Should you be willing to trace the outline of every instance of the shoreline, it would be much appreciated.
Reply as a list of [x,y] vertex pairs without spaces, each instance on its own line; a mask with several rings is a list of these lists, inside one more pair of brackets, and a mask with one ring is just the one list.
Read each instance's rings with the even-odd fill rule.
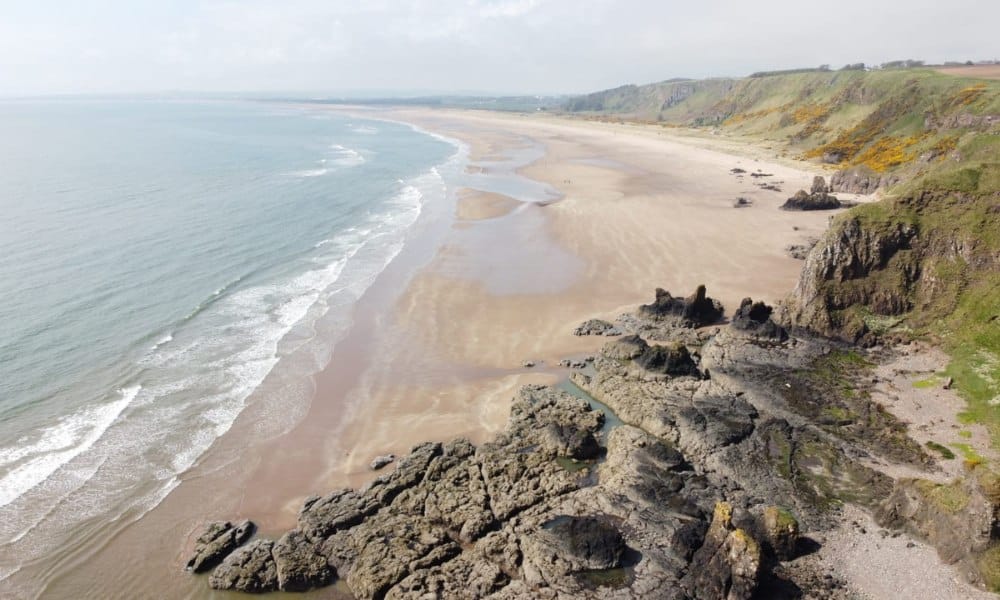
[[[162,505],[125,531],[102,555],[98,569],[113,569],[130,546],[153,530],[164,537],[155,553],[172,555],[171,571],[150,578],[179,584],[184,594],[202,594],[179,573],[184,551],[177,543],[213,516],[254,516],[265,533],[286,529],[305,495],[344,486],[356,487],[375,476],[366,465],[376,454],[403,453],[416,442],[466,435],[480,442],[503,426],[514,389],[525,383],[555,383],[569,372],[554,365],[562,358],[593,353],[599,341],[570,335],[581,319],[602,315],[612,318],[625,307],[646,300],[654,286],[685,290],[703,282],[718,292],[730,311],[747,292],[772,302],[791,289],[801,263],[783,256],[783,243],[823,229],[826,216],[770,210],[789,193],[763,199],[749,211],[732,209],[730,195],[746,190],[727,171],[746,159],[699,150],[704,182],[660,172],[674,170],[640,154],[659,144],[657,140],[607,147],[618,134],[582,132],[576,140],[571,124],[528,123],[509,133],[508,115],[463,120],[465,116],[431,110],[389,114],[391,118],[412,117],[420,128],[461,139],[470,146],[470,163],[486,162],[523,149],[526,138],[543,147],[543,155],[514,170],[561,192],[566,197],[546,206],[521,205],[507,213],[446,228],[440,248],[423,250],[426,261],[410,280],[390,272],[367,291],[347,339],[333,350],[331,364],[315,376],[313,402],[297,427],[264,443],[253,440],[253,421],[268,414],[259,399],[213,447]],[[651,259],[731,238],[732,229],[713,240],[701,241],[698,230],[719,222],[731,228],[750,215],[750,221],[776,221],[787,241],[752,238],[741,252],[745,265],[721,251],[664,266],[648,264]],[[664,206],[666,202],[684,203],[677,222],[664,222]],[[392,263],[422,264],[408,247]],[[782,167],[805,187],[811,174]],[[678,157],[690,148],[675,140],[666,146]],[[749,286],[744,271],[772,275]],[[587,154],[614,154],[611,162],[593,163]],[[499,241],[517,240],[495,261]],[[189,509],[201,503],[212,507],[211,514]],[[532,370],[519,366],[526,360],[542,363]],[[680,184],[681,191],[662,193],[672,184]],[[724,267],[710,274],[706,265]],[[612,209],[614,219],[599,218]],[[682,241],[658,240],[677,235]],[[165,589],[152,582],[147,589]]]

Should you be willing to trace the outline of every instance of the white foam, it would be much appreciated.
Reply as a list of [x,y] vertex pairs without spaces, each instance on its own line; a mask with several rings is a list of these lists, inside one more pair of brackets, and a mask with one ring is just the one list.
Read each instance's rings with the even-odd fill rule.
[[[281,281],[237,288],[234,281],[215,292],[169,333],[171,339],[150,349],[137,365],[143,385],[122,390],[122,400],[72,416],[79,425],[56,424],[76,433],[48,446],[28,439],[26,447],[36,453],[1,462],[16,470],[34,460],[32,483],[11,469],[7,477],[15,475],[19,494],[8,494],[7,478],[0,481],[1,498],[21,496],[33,486],[37,488],[0,514],[0,540],[12,540],[5,548],[31,561],[49,552],[41,540],[58,539],[88,519],[106,519],[129,511],[134,516],[154,508],[178,483],[178,475],[195,464],[209,446],[232,426],[252,395],[291,349],[312,332],[313,324],[333,306],[349,308],[403,249],[407,229],[419,219],[424,201],[445,186],[439,172],[433,168],[419,177],[400,183],[396,193],[360,223],[317,243],[309,259],[315,266]],[[281,397],[267,397],[277,421],[299,418],[300,412],[283,404]],[[37,528],[37,535],[23,536],[25,531]],[[127,407],[127,418],[119,418]]]
[[325,168],[318,168],[314,169],[311,169],[296,171],[290,174],[295,177],[306,178],[317,177],[322,176],[329,173],[329,169]]
[[333,156],[323,162],[327,164],[333,164],[345,167],[351,167],[363,164],[367,161],[366,157],[357,150],[349,148],[339,144],[332,144],[330,147],[333,152]]
[[0,507],[5,506],[46,479],[60,467],[91,447],[139,393],[140,384],[119,390],[121,398],[117,401],[102,405],[89,407],[59,420],[56,424],[42,430],[37,440],[33,442],[22,438],[16,445],[0,449],[0,467],[12,467],[0,481]]
[[374,135],[380,131],[376,128],[371,126],[363,125],[355,125],[351,126],[351,130],[356,133],[360,134],[369,135]]
[[173,340],[173,334],[167,333],[156,341],[151,349],[155,350],[160,347],[168,343]]

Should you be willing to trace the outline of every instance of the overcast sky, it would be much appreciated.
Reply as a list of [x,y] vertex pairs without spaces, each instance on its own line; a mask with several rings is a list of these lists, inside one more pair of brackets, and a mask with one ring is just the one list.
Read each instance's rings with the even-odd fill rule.
[[344,93],[369,90],[519,93],[579,92],[677,77],[743,75],[759,70],[910,58],[932,61],[1000,58],[1000,0],[840,0],[836,2],[717,0],[381,0],[347,2],[339,0],[0,0],[0,95],[68,93],[196,91]]

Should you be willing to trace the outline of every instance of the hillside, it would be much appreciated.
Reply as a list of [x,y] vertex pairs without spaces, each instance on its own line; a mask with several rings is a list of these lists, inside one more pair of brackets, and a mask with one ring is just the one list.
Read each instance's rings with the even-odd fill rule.
[[618,88],[569,100],[563,109],[591,118],[653,122],[666,126],[709,127],[724,134],[768,142],[788,155],[839,169],[832,179],[834,191],[883,192],[882,200],[853,208],[837,217],[828,232],[808,256],[798,285],[783,306],[787,323],[832,337],[871,345],[883,339],[926,338],[943,346],[953,359],[947,372],[970,405],[963,417],[989,426],[996,446],[1000,446],[1000,322],[1000,81],[957,77],[926,69],[872,71],[799,72],[734,79],[679,81]]

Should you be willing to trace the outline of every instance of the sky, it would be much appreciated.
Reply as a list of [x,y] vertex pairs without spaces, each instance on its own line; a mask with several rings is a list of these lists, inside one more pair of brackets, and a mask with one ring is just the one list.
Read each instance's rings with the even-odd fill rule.
[[577,93],[677,77],[739,76],[762,70],[865,62],[871,64],[910,58],[936,62],[1000,58],[1000,0],[839,0],[835,2],[768,0],[378,0],[346,2],[331,0],[0,0],[0,95],[191,92],[354,94],[370,92],[411,93]]

